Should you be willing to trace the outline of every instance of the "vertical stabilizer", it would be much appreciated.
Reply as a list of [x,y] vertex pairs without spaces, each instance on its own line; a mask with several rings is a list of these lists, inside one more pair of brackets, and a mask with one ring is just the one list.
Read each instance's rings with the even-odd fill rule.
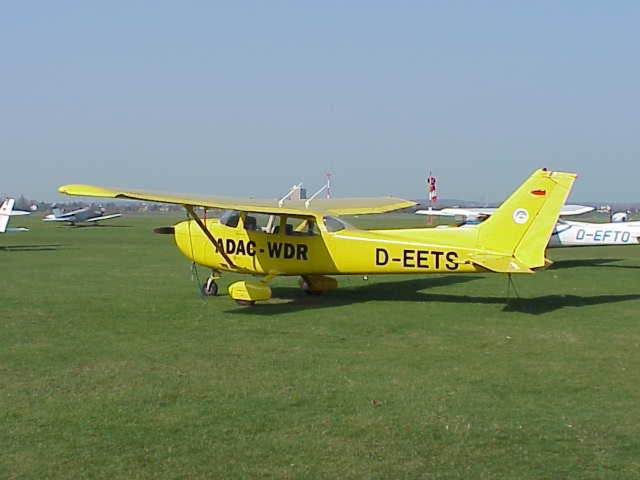
[[531,269],[545,266],[545,250],[553,229],[575,179],[575,173],[553,172],[543,169],[534,172],[496,211],[493,215],[479,226],[478,241],[479,247],[496,254],[512,257]]
[[0,233],[6,232],[10,216],[14,206],[15,200],[11,198],[6,198],[0,206]]

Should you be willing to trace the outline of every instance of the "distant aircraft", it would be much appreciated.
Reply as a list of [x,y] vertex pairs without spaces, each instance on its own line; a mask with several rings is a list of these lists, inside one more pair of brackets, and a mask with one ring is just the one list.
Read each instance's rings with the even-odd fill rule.
[[[263,277],[259,280],[236,281],[228,287],[231,298],[244,305],[271,299],[270,281],[277,276],[301,276],[300,286],[308,293],[318,294],[337,287],[337,280],[327,275],[424,274],[494,272],[508,274],[530,273],[549,264],[545,256],[545,250],[556,221],[575,179],[575,174],[540,169],[534,172],[493,214],[490,218],[474,229],[425,229],[359,230],[334,216],[381,213],[414,206],[415,202],[395,198],[291,200],[282,202],[247,198],[204,197],[152,193],[134,190],[120,190],[84,185],[67,185],[59,187],[59,192],[70,195],[138,200],[183,205],[191,218],[173,226],[156,229],[157,233],[172,234],[180,251],[195,263],[211,268],[212,274],[202,287],[203,295],[214,295],[218,292],[216,282],[222,270]],[[206,210],[213,208],[226,210],[219,219],[206,218]],[[196,212],[197,207],[204,208],[205,216]],[[269,227],[271,217],[277,220]]]
[[69,212],[65,212],[58,208],[54,208],[52,214],[46,215],[43,219],[43,221],[50,222],[66,222],[71,225],[75,225],[81,223],[95,224],[101,221],[121,217],[120,213],[105,215],[105,210],[102,208],[98,210],[93,210],[88,207],[87,207]]
[[640,243],[640,222],[608,223],[596,223],[559,220],[554,229],[549,242],[549,247],[601,246],[614,245],[636,245]]
[[[474,207],[467,208],[451,207],[450,208],[436,209],[416,210],[416,214],[432,216],[454,217],[458,216],[466,218],[464,224],[470,224],[479,223],[485,220],[497,210],[497,208],[487,207],[482,207],[478,208]],[[564,205],[560,211],[560,216],[566,216],[579,215],[593,211],[593,207],[578,205]]]
[[629,220],[629,216],[628,212],[624,211],[622,212],[617,212],[612,214],[611,217],[611,223],[621,223],[628,222]]
[[11,216],[17,216],[28,215],[31,213],[29,212],[17,210],[12,210],[15,203],[15,199],[11,198],[6,198],[0,206],[0,233],[15,232],[19,232],[28,231],[27,228],[20,227],[12,228],[8,227],[8,223]]
[[[640,241],[640,222],[627,222],[597,223],[570,221],[559,219],[551,235],[548,247],[602,246],[613,245],[637,245]],[[490,217],[497,210],[494,208],[449,208],[440,210],[420,210],[415,213],[426,215],[447,216],[463,216],[468,220],[459,227],[473,227]],[[591,207],[578,205],[564,205],[560,212],[561,217],[587,213],[595,209]]]

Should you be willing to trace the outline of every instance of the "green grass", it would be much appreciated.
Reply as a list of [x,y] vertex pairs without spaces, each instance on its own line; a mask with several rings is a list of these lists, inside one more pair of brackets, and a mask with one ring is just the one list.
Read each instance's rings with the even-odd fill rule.
[[[307,297],[297,287],[295,278],[273,281],[274,300],[251,308],[239,307],[227,296],[201,300],[187,261],[176,250],[170,237],[151,234],[152,227],[171,224],[172,217],[125,217],[101,228],[68,228],[29,218],[11,224],[32,226],[32,232],[0,236],[2,287],[0,298],[0,478],[488,478],[639,478],[640,464],[640,247],[620,247],[553,250],[554,268],[515,280],[521,299],[506,299],[507,279],[498,275],[345,277],[339,279],[342,288],[323,297]],[[221,281],[221,291],[237,277],[228,274]],[[376,228],[390,219],[371,219]],[[396,217],[406,225],[411,218]]]

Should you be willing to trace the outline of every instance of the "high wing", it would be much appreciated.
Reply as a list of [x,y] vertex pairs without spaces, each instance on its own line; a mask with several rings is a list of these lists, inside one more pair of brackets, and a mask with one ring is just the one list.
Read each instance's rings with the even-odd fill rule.
[[63,212],[58,209],[54,209],[52,214],[45,216],[42,220],[46,222],[73,222],[76,220],[75,216],[79,214],[83,213],[89,210],[89,207],[83,208],[68,212]]
[[55,214],[55,218],[63,220],[81,213],[83,213],[89,210],[89,207],[84,207],[86,208],[83,208],[71,211],[58,214]]
[[471,212],[468,210],[464,210],[464,213],[455,213],[451,211],[459,209],[452,209],[448,208],[442,209],[430,209],[425,210],[418,210],[414,213],[421,215],[436,216],[449,217],[453,217],[457,215],[469,216]]
[[115,218],[121,217],[121,213],[115,213],[117,214],[104,215],[90,218],[85,220],[87,222],[96,222],[104,220],[107,220]]
[[304,200],[289,200],[280,205],[277,200],[263,200],[248,198],[210,197],[203,197],[191,195],[171,194],[158,193],[134,190],[123,190],[77,184],[72,184],[59,187],[58,192],[68,195],[125,199],[174,204],[186,206],[237,210],[270,214],[284,214],[306,216],[326,212],[333,215],[345,215],[383,213],[413,206],[415,202],[391,197],[373,198],[367,198],[319,199],[310,201],[308,208]]
[[560,216],[564,216],[579,215],[591,212],[596,208],[587,206],[579,205],[573,205],[569,204],[563,206],[560,212]]

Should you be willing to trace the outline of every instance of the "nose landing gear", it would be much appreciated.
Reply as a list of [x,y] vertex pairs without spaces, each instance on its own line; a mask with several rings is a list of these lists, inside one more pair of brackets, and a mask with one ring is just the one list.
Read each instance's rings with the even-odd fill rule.
[[218,293],[218,286],[216,280],[220,279],[220,275],[214,271],[209,278],[205,281],[201,287],[201,292],[204,297],[210,296],[216,296]]

